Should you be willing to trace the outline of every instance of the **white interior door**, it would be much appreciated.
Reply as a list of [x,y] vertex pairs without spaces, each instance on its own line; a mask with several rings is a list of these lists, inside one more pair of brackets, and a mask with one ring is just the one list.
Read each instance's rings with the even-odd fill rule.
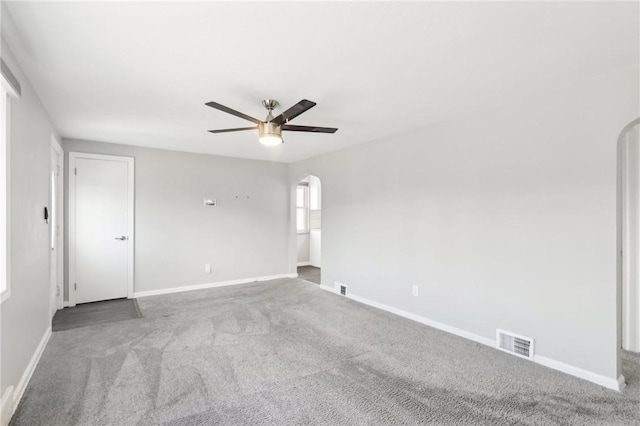
[[70,304],[83,303],[127,297],[132,297],[133,279],[132,269],[133,205],[133,159],[125,157],[103,156],[94,156],[75,154],[73,160],[73,186],[73,224],[70,211],[70,225],[73,230],[73,250],[74,266],[73,280],[70,280],[70,294],[75,293],[74,301],[70,296]]

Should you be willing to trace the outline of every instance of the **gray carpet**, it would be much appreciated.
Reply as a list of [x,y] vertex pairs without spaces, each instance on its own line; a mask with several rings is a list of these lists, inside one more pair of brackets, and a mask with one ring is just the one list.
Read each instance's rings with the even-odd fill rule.
[[55,313],[52,323],[52,332],[68,330],[83,327],[104,324],[121,321],[140,318],[142,316],[137,303],[136,299],[117,299],[105,301],[81,304],[74,307],[62,309]]
[[627,425],[640,423],[640,356],[624,354],[624,370],[629,386],[621,394],[496,350],[369,307],[328,292],[298,278],[273,281],[138,299],[144,318],[54,333],[11,424],[17,425],[149,425],[153,424],[184,425],[216,424],[227,425],[339,424],[546,425]]
[[304,280],[318,284],[321,284],[321,269],[317,267],[309,265],[301,266],[297,267],[298,277]]

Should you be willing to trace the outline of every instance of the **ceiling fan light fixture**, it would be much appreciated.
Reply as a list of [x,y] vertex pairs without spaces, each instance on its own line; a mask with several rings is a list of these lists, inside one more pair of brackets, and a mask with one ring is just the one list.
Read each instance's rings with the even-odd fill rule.
[[326,133],[334,133],[339,129],[335,128],[312,126],[290,125],[289,121],[293,119],[316,105],[316,103],[305,99],[302,100],[276,117],[273,117],[272,111],[279,105],[277,101],[270,99],[266,99],[261,102],[268,112],[266,119],[262,121],[213,101],[205,103],[205,105],[254,123],[256,126],[250,127],[234,128],[211,130],[208,131],[214,134],[258,129],[259,137],[259,141],[266,146],[275,146],[284,143],[281,134],[283,130],[301,132]]
[[264,145],[269,146],[275,146],[280,144],[284,142],[283,141],[281,137],[276,135],[264,135],[259,137],[259,141]]
[[281,126],[274,123],[268,122],[259,124],[259,141],[263,144],[267,146],[274,146],[284,143],[281,135]]

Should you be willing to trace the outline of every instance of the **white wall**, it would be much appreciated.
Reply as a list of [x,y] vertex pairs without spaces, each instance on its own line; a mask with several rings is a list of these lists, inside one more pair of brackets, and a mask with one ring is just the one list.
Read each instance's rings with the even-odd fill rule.
[[310,257],[309,255],[311,265],[316,267],[321,268],[322,265],[321,260],[321,229],[315,229],[310,231],[310,237],[309,241],[310,245]]
[[0,306],[1,347],[2,351],[0,389],[2,394],[11,386],[16,391],[39,345],[51,324],[49,309],[50,294],[49,275],[49,229],[43,218],[43,209],[49,202],[50,139],[55,130],[47,113],[34,90],[3,39],[1,52],[2,57],[19,81],[22,89],[21,99],[12,99],[10,106],[10,154],[9,158],[10,176],[10,213],[9,230],[10,234],[9,251],[11,297]]
[[321,210],[321,183],[319,178],[315,176],[308,176],[309,186],[309,206],[310,210]]
[[297,263],[305,263],[310,261],[310,233],[298,233],[296,239],[297,237]]
[[309,176],[310,210],[310,236],[309,240],[310,248],[310,254],[309,256],[311,265],[320,268],[321,266],[321,184],[320,179],[316,176]]
[[[316,175],[322,180],[323,216],[323,284],[332,286],[336,280],[347,284],[350,293],[418,315],[487,339],[495,339],[496,327],[535,338],[537,355],[574,366],[613,382],[618,377],[616,283],[616,139],[624,126],[639,115],[637,66],[510,105],[292,164],[290,171],[290,185],[306,174]],[[411,285],[419,285],[419,297],[412,297]]]
[[[63,140],[63,147],[67,153],[73,151],[135,157],[135,292],[158,290],[184,286],[275,275],[287,273],[288,187],[286,164],[179,152],[105,143],[74,140]],[[217,207],[203,207],[203,198],[217,198]],[[212,263],[212,274],[205,274],[204,263]]]

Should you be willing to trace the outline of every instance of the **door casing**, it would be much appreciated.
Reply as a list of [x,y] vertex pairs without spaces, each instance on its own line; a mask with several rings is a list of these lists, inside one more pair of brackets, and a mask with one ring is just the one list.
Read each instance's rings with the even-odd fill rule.
[[55,257],[50,255],[50,265],[55,264],[55,274],[50,273],[50,287],[52,294],[49,300],[55,300],[55,306],[50,306],[54,314],[56,310],[63,309],[64,285],[64,219],[64,186],[63,182],[64,160],[64,152],[55,135],[51,135],[51,172],[56,174],[57,178],[56,183],[56,198],[55,202],[56,210],[53,215],[55,219],[55,223],[51,222],[51,232],[54,233],[55,243]]
[[640,352],[640,220],[638,216],[640,205],[640,148],[638,136],[640,129],[640,117],[627,125],[621,133],[618,140],[619,169],[618,184],[618,220],[619,268],[618,275],[621,291],[618,295],[619,309],[620,313],[619,322],[619,333],[622,348],[634,352]]

